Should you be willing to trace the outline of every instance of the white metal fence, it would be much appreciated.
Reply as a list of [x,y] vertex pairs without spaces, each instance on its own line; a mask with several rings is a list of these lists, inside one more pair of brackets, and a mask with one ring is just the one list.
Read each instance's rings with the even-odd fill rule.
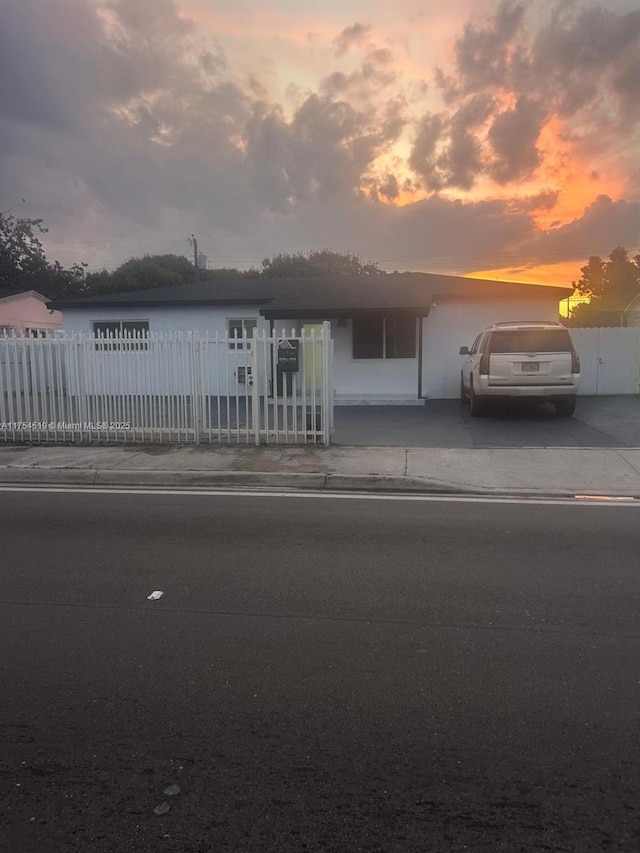
[[572,328],[570,332],[580,358],[581,366],[581,374],[580,395],[589,395],[640,394],[640,328],[614,327],[604,328]]
[[195,333],[150,333],[146,335],[97,337],[81,334],[59,334],[40,338],[0,337],[0,440],[7,442],[51,442],[106,443],[141,442],[330,444],[333,425],[332,341],[328,322],[319,329],[309,329],[309,333],[272,336],[255,333],[253,337],[206,336]]

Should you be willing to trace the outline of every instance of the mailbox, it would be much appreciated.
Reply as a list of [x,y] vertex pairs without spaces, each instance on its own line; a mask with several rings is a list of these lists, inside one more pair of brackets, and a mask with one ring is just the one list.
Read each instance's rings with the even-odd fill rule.
[[299,372],[299,340],[295,339],[282,339],[278,341],[277,360],[278,369],[282,372]]

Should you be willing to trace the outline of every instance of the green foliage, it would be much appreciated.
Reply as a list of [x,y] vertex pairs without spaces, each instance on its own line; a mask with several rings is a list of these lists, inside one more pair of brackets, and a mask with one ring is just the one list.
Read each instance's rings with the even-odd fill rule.
[[222,268],[197,271],[191,261],[184,256],[172,255],[149,255],[139,258],[131,258],[112,272],[103,271],[86,275],[86,288],[89,293],[112,293],[185,284],[199,280],[204,282],[225,279],[241,279],[259,276],[272,277],[288,277],[322,275],[384,275],[375,263],[362,263],[357,256],[324,250],[306,253],[280,254],[263,261],[261,269],[239,270],[235,268]]
[[225,279],[233,279],[254,278],[260,275],[260,271],[254,268],[247,270],[239,270],[236,268],[213,268],[215,269],[200,270],[200,279],[204,281],[208,280]]
[[352,275],[385,275],[384,271],[380,270],[377,263],[363,263],[356,255],[331,251],[325,249],[312,251],[305,253],[300,252],[293,254],[278,254],[262,261],[262,275],[269,277],[299,277],[319,275],[341,276]]
[[571,326],[622,326],[624,310],[640,292],[640,254],[630,258],[627,250],[622,247],[618,247],[610,253],[606,261],[597,256],[591,256],[587,264],[581,268],[581,278],[573,284],[579,293],[589,297],[590,301],[576,306],[567,321]]
[[43,219],[32,219],[25,217],[16,217],[7,213],[0,213],[0,295],[5,291],[13,291],[18,289],[35,290],[51,298],[71,298],[84,294],[86,285],[84,266],[75,264],[69,269],[64,268],[57,260],[53,262],[48,261],[41,241],[38,235],[47,233],[48,229],[43,226]]
[[87,290],[92,293],[110,293],[131,291],[183,284],[196,280],[196,270],[192,263],[184,256],[169,254],[165,255],[146,255],[140,258],[130,258],[111,273],[103,271],[87,275]]
[[199,280],[206,281],[221,279],[256,277],[260,272],[256,270],[242,271],[235,268],[224,268],[207,270],[201,269],[197,271],[191,261],[184,256],[167,254],[163,255],[146,255],[142,257],[129,259],[112,272],[102,271],[87,275],[87,291],[93,294],[104,293],[116,293],[186,284]]

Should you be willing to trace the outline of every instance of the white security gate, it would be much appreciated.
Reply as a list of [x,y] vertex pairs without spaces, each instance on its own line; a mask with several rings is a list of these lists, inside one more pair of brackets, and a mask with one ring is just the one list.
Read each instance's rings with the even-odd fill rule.
[[68,442],[93,443],[145,442],[329,444],[333,427],[332,342],[327,322],[309,334],[243,337],[211,336],[189,333],[152,333],[145,335],[96,337],[78,334],[61,334],[44,338],[0,337],[0,440],[7,442]]
[[579,394],[584,395],[640,394],[640,328],[614,327],[571,328],[571,334],[581,362],[581,380]]

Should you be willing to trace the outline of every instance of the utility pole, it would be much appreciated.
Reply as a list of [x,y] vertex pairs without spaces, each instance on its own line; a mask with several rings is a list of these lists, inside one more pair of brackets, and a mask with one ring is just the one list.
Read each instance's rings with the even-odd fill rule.
[[189,244],[193,246],[194,256],[195,275],[196,281],[199,281],[199,273],[198,256],[197,239],[193,233],[188,240]]

